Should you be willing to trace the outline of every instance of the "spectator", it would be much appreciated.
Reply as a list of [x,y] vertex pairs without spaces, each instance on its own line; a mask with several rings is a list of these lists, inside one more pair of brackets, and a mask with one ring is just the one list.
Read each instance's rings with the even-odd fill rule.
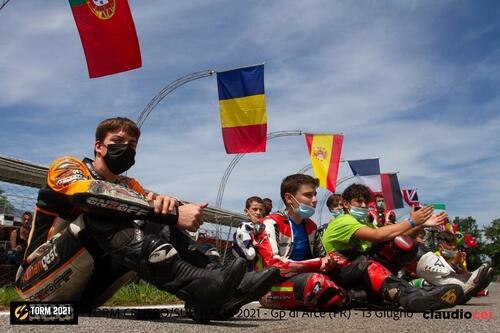
[[318,238],[321,239],[329,223],[333,221],[338,216],[342,214],[344,214],[344,210],[342,202],[342,196],[338,194],[333,194],[328,197],[326,204],[326,205],[332,215],[332,217],[327,224],[322,224],[317,230]]
[[370,210],[368,216],[368,222],[373,223],[377,227],[381,227],[385,225],[392,224],[396,223],[396,218],[395,213],[391,210],[386,210],[385,200],[382,194],[377,194],[375,197],[375,209]]
[[259,219],[265,216],[264,214],[265,210],[265,204],[263,200],[259,197],[257,196],[254,196],[247,198],[244,211],[245,213],[253,224],[257,223]]
[[439,249],[435,253],[443,257],[458,274],[467,273],[466,256],[466,252],[458,250],[458,246],[456,240],[456,238],[454,234],[448,231],[438,233],[436,238],[437,242],[437,249]]
[[10,235],[10,249],[7,253],[7,260],[9,263],[18,265],[21,261],[25,251],[31,227],[33,216],[31,212],[25,211],[22,216],[21,227],[17,230],[13,230]]
[[273,206],[272,204],[272,200],[269,198],[264,198],[263,200],[265,208],[264,216],[271,214]]
[[342,203],[342,196],[339,194],[331,194],[327,200],[326,204],[329,210],[333,217],[334,218],[344,213],[344,207]]
[[265,206],[263,200],[257,196],[253,196],[246,199],[244,212],[250,218],[250,222],[243,221],[241,226],[237,229],[233,235],[233,253],[237,256],[241,257],[247,261],[247,271],[253,271],[257,259],[254,247],[254,239],[253,234],[255,225],[258,227],[259,221],[264,215]]

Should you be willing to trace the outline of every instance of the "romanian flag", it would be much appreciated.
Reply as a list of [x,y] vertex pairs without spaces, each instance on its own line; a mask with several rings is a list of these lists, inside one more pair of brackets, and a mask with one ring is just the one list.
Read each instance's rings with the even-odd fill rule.
[[402,193],[398,181],[397,174],[394,173],[390,174],[381,174],[382,191],[387,209],[390,210],[396,209],[404,207]]
[[245,153],[266,152],[267,118],[265,102],[264,81],[264,64],[255,66],[236,69],[217,73],[217,79],[222,129],[223,139],[227,154]]
[[335,191],[338,173],[341,152],[343,141],[343,135],[319,134],[305,134],[309,153],[315,176],[319,179],[321,188],[323,187],[334,193]]
[[69,1],[82,43],[87,63],[90,78],[94,78],[138,68],[142,66],[140,50],[136,31],[127,0],[69,0]]

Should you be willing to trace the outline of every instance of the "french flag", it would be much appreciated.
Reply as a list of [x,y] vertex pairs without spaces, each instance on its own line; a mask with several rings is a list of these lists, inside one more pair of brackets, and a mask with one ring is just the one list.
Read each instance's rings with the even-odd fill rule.
[[353,174],[358,182],[366,186],[374,193],[382,193],[379,158],[374,159],[353,160],[347,161],[351,169]]

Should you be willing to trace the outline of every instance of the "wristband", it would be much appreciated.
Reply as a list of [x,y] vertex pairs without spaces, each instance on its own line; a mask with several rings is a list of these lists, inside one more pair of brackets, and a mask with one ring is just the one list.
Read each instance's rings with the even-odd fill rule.
[[412,227],[416,227],[416,225],[414,221],[410,218],[409,220],[408,220],[410,224]]

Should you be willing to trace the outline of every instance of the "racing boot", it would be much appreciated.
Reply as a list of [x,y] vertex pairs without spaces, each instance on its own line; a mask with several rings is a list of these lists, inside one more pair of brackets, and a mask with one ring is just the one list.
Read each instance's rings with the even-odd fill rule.
[[155,242],[154,250],[150,252],[146,265],[140,265],[147,268],[142,271],[141,277],[163,290],[175,295],[193,306],[205,309],[213,309],[218,308],[228,301],[236,288],[240,283],[246,271],[246,261],[240,258],[221,268],[206,269],[194,266],[183,260],[177,253],[176,249],[169,243],[160,242]]
[[489,265],[484,264],[474,271],[462,274],[457,274],[444,258],[441,257],[432,252],[428,252],[421,257],[417,265],[416,274],[420,277],[434,285],[442,285],[455,284],[462,287],[464,295],[460,304],[466,304],[478,291],[487,287],[493,278],[493,271]]
[[275,267],[268,267],[261,270],[249,272],[247,272],[233,295],[221,308],[214,318],[218,320],[225,320],[234,316],[243,305],[259,299],[267,293],[275,283],[279,282],[280,278],[280,270]]
[[436,310],[446,308],[450,308],[460,303],[463,297],[463,291],[461,286],[452,284],[439,286],[433,286],[418,288],[411,286],[408,282],[393,276],[391,276],[386,278],[382,284],[382,289],[384,297],[388,300],[399,303],[404,309],[413,312],[421,312],[429,310]]

